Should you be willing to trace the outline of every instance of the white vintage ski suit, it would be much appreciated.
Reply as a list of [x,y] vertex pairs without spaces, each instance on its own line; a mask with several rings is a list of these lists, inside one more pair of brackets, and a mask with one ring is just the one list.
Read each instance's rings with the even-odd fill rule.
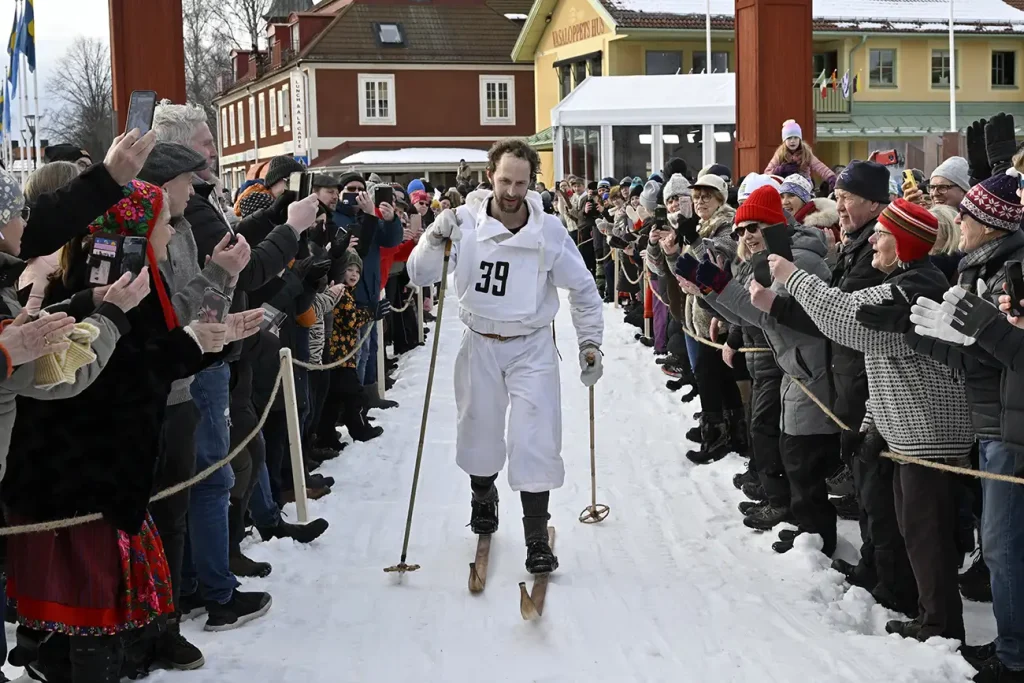
[[[591,343],[600,347],[603,335],[603,305],[594,280],[566,229],[555,216],[544,214],[540,195],[532,191],[526,196],[530,220],[514,235],[488,213],[492,192],[472,192],[466,205],[456,209],[462,237],[452,246],[451,259],[460,306],[460,319],[467,326],[455,364],[455,395],[458,412],[457,463],[469,475],[488,476],[501,471],[507,456],[509,462],[508,479],[512,490],[538,493],[561,487],[563,480],[559,361],[550,326],[559,308],[558,288],[569,289],[571,313],[579,344]],[[444,247],[426,232],[408,259],[407,270],[413,284],[424,287],[440,280]],[[505,420],[511,403],[506,447]]]

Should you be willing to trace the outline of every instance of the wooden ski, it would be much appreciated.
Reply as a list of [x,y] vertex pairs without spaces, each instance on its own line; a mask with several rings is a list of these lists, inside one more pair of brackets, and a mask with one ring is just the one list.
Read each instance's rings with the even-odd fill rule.
[[475,561],[470,563],[470,568],[468,586],[470,592],[476,594],[482,592],[485,588],[492,534],[480,534],[478,538]]
[[[549,581],[550,573],[534,575],[532,589],[528,594],[525,582],[520,582],[520,605],[521,615],[524,620],[536,620],[542,615]],[[555,530],[554,526],[548,526],[548,533],[549,544],[553,553],[555,546]]]

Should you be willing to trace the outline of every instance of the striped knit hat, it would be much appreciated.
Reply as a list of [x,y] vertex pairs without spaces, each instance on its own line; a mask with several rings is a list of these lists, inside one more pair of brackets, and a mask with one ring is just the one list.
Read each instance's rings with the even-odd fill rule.
[[986,226],[1009,232],[1015,232],[1019,229],[1024,210],[1017,195],[1018,182],[1016,178],[1003,174],[993,176],[971,188],[960,204],[961,214],[967,214]]
[[938,233],[938,218],[925,208],[898,197],[884,209],[878,219],[878,223],[890,231],[896,242],[896,255],[901,263],[910,263],[925,258],[934,246]]

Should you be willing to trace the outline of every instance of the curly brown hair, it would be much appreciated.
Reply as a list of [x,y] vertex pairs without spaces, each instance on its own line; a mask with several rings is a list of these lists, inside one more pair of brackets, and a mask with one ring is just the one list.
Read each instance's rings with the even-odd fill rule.
[[523,138],[506,138],[496,141],[488,151],[488,161],[487,170],[492,175],[496,170],[497,164],[504,155],[509,154],[515,157],[529,162],[531,169],[531,183],[533,182],[540,170],[540,159],[538,154]]

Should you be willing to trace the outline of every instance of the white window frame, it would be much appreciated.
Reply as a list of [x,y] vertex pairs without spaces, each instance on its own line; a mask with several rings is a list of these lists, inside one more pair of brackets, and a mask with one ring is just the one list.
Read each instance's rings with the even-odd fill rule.
[[277,92],[276,88],[271,88],[269,92],[269,113],[270,135],[272,136],[277,135],[278,131],[278,116],[277,118],[279,103],[277,97]]
[[[515,98],[515,77],[510,75],[480,75],[479,80],[480,120],[481,125],[510,126],[516,124]],[[508,93],[508,111],[505,117],[498,116],[492,117],[488,116],[487,107],[487,85],[495,84],[496,93],[500,84],[506,84]]]
[[282,130],[286,132],[290,132],[291,128],[290,124],[291,120],[290,84],[284,84],[279,92],[279,120]]
[[221,136],[222,148],[228,146],[229,136],[229,114],[228,107],[223,107],[220,109],[221,131]]
[[261,92],[257,94],[258,120],[259,139],[265,139],[267,136],[266,121],[266,100],[265,93]]
[[[357,74],[358,90],[359,120],[360,125],[378,126],[385,125],[393,126],[397,125],[396,114],[396,102],[395,79],[394,74]],[[367,117],[366,84],[371,83],[386,83],[388,88],[388,117]]]
[[238,144],[245,144],[245,119],[244,112],[246,105],[245,100],[237,102],[238,135]]
[[258,140],[257,135],[258,128],[257,127],[256,104],[256,97],[252,95],[248,99],[249,104],[248,131],[248,136],[250,141],[255,142]]
[[236,126],[236,120],[235,115],[236,107],[234,103],[228,106],[229,137],[230,145],[233,146],[237,145]]
[[301,40],[300,25],[298,21],[289,25],[290,49],[294,51],[297,54],[299,50],[300,38]]

